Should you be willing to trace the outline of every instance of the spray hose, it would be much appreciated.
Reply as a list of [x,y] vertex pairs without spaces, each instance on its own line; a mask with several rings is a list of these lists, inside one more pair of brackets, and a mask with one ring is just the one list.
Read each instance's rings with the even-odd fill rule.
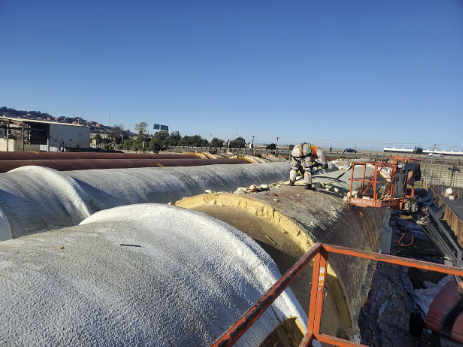
[[333,184],[333,182],[339,180],[339,178],[340,178],[353,168],[354,165],[352,161],[351,164],[348,170],[347,170],[340,175],[335,178],[331,179],[333,181],[325,185],[328,186],[329,186]]

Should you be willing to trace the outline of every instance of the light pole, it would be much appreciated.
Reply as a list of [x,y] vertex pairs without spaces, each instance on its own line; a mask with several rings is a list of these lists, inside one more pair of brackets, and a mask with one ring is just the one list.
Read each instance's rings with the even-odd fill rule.
[[128,122],[126,121],[125,121],[121,123],[122,127],[121,132],[122,132],[121,137],[121,142],[125,141],[124,140],[123,138],[124,136],[124,130],[123,126],[125,122]]

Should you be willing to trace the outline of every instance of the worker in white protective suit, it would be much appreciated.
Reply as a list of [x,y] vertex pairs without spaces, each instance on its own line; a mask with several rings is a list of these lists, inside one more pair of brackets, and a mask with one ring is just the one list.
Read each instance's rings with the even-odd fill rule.
[[327,169],[328,165],[324,155],[321,149],[317,146],[312,145],[307,143],[301,143],[294,147],[291,153],[291,163],[292,167],[290,173],[290,185],[293,186],[296,179],[297,171],[302,167],[305,169],[304,176],[305,189],[315,190],[312,186],[312,167],[320,165],[325,169]]

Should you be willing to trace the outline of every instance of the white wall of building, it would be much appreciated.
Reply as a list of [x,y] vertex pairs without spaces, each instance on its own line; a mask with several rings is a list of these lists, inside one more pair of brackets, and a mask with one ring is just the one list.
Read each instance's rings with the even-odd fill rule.
[[77,148],[88,148],[90,143],[90,128],[81,126],[74,126],[59,124],[50,124],[50,132],[49,136],[50,142],[50,147],[54,147],[58,148],[62,147]]
[[[6,138],[0,138],[0,151],[10,151],[8,152],[17,151],[22,151],[23,149],[21,140],[12,139],[8,139],[8,146]],[[26,143],[24,146],[24,151],[40,151],[40,145],[30,145]]]

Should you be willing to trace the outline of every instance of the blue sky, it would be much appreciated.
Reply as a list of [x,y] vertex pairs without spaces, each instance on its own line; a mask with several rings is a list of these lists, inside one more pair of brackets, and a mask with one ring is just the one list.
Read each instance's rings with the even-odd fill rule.
[[340,148],[381,149],[385,145],[430,147],[436,142],[439,149],[463,149],[463,4],[462,0],[312,1],[200,1],[98,1],[0,0],[0,105],[22,110],[34,110],[49,113],[54,116],[80,117],[107,125],[111,113],[111,124],[120,123],[131,130],[137,122],[164,124],[184,135],[199,134],[208,139],[211,135],[225,140],[243,136],[248,142],[254,133],[256,142],[269,143],[294,144],[304,140],[326,147]]

